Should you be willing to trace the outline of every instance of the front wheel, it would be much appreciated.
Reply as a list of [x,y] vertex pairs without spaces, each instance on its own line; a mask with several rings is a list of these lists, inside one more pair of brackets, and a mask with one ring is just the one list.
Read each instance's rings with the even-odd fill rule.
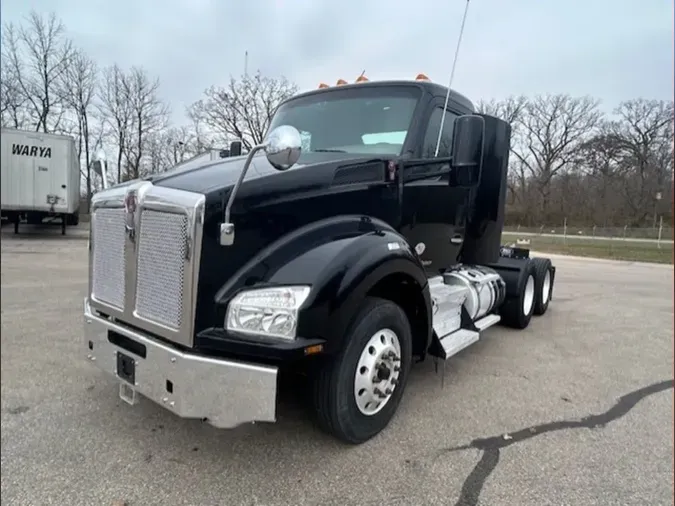
[[367,441],[385,428],[393,417],[401,400],[410,369],[412,353],[412,339],[410,326],[404,311],[396,304],[387,300],[369,297],[352,322],[345,340],[345,347],[339,354],[321,365],[315,377],[313,397],[319,424],[323,430],[348,443],[357,444]]

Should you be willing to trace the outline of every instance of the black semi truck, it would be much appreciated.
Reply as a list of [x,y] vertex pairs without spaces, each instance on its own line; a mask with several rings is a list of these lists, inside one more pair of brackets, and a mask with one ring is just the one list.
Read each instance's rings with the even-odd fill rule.
[[319,426],[349,444],[365,442],[386,427],[400,404],[414,359],[445,360],[477,341],[485,329],[497,324],[524,329],[534,315],[544,314],[551,299],[556,270],[548,259],[530,258],[527,250],[501,246],[511,126],[496,117],[478,114],[468,99],[428,80],[363,82],[318,89],[292,97],[278,107],[264,143],[243,156],[222,159],[197,168],[124,183],[94,195],[89,246],[89,289],[84,304],[86,358],[119,381],[121,398],[133,405],[141,394],[182,417],[202,419],[219,428],[276,420],[279,372],[300,372],[309,383]]

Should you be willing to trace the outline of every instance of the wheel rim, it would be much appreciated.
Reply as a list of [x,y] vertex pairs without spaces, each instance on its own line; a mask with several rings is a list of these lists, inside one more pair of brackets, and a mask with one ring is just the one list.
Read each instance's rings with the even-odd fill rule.
[[401,351],[400,342],[396,333],[389,329],[382,329],[375,333],[370,339],[364,348],[355,371],[354,388],[354,393],[357,406],[361,413],[367,416],[371,416],[381,411],[391,398],[397,386],[400,373],[400,365]]
[[550,270],[547,269],[544,279],[542,289],[542,300],[543,304],[547,303],[549,299],[551,288],[551,277]]
[[523,314],[526,315],[530,314],[533,306],[534,300],[535,288],[534,277],[531,275],[529,275],[526,283],[524,295],[523,300]]

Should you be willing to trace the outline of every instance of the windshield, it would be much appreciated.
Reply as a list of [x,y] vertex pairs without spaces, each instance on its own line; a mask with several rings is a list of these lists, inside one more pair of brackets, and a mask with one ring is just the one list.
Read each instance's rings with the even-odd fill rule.
[[360,89],[333,90],[292,100],[280,106],[271,123],[270,130],[281,125],[290,125],[299,130],[303,143],[303,153],[312,152],[340,152],[358,154],[400,155],[421,93],[417,87],[365,87]]

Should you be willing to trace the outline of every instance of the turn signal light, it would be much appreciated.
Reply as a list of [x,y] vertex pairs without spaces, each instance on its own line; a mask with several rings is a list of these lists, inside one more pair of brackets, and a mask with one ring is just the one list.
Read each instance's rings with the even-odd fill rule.
[[344,85],[348,84],[346,80],[342,79],[338,79],[336,85],[341,86],[339,85]]
[[329,86],[328,84],[324,83],[320,83],[318,87],[320,89],[324,88],[328,88]]
[[362,82],[366,82],[370,81],[363,75],[360,75],[356,80],[355,82],[358,83]]
[[430,80],[425,74],[421,73],[416,76],[415,80],[420,81],[430,81]]

